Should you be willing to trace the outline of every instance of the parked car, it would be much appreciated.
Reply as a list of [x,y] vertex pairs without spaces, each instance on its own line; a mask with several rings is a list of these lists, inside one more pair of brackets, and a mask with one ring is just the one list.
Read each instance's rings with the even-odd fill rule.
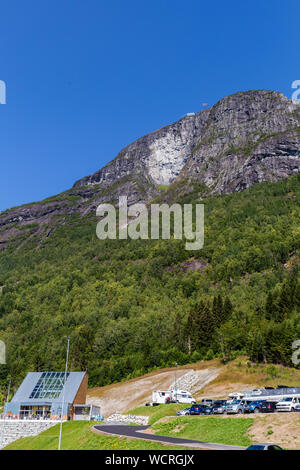
[[277,402],[265,401],[264,401],[261,406],[260,409],[261,412],[264,413],[270,413],[276,411],[276,408]]
[[213,414],[224,414],[225,410],[226,410],[227,400],[216,400],[213,405],[210,407],[212,415]]
[[280,446],[273,444],[269,444],[270,443],[266,444],[254,444],[248,447],[246,450],[285,450],[280,447]]
[[255,400],[257,401],[253,401],[248,404],[247,403],[244,407],[244,413],[255,413],[255,414],[260,412],[261,411],[261,407],[264,402],[264,400]]
[[244,412],[245,406],[245,402],[244,402],[241,400],[235,400],[226,406],[226,413],[229,414],[243,414]]
[[190,413],[190,408],[185,408],[185,409],[177,411],[176,415],[178,416],[182,416],[189,415]]
[[212,406],[214,404],[214,400],[212,399],[207,399],[205,398],[201,400],[201,405],[205,405]]
[[286,397],[281,400],[281,401],[277,403],[276,408],[277,411],[295,411],[295,406],[300,403],[300,401],[298,398],[294,397]]
[[300,412],[300,404],[296,404],[295,406],[295,410],[293,411]]
[[206,405],[198,404],[194,404],[189,410],[189,414],[192,415],[211,414],[211,412],[208,406]]

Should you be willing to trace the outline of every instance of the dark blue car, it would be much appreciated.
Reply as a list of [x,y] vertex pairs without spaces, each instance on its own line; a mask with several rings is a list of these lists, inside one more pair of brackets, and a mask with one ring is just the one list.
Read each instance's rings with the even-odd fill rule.
[[257,401],[253,401],[249,404],[244,407],[244,413],[259,413],[263,404],[266,401],[262,400],[255,400]]
[[192,415],[198,415],[207,414],[211,414],[211,411],[209,407],[205,405],[199,404],[194,404],[190,409],[189,414]]

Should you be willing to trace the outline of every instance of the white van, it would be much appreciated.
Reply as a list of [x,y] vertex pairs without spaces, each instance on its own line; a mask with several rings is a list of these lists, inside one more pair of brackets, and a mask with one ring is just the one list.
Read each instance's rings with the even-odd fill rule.
[[300,402],[299,398],[293,397],[286,397],[281,400],[281,401],[277,403],[276,408],[277,411],[295,411],[295,406],[300,403]]

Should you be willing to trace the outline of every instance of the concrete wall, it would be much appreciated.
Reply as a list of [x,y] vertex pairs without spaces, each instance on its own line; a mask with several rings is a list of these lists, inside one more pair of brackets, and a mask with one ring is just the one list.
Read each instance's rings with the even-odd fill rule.
[[48,429],[58,423],[60,421],[48,420],[0,420],[0,448],[4,447],[10,443],[20,438],[25,437],[34,436]]

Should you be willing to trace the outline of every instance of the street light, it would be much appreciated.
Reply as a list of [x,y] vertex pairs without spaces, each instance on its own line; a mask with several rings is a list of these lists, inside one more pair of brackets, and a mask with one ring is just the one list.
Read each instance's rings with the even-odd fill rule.
[[[0,450],[2,450],[4,438],[5,424],[5,419],[3,416],[3,423],[1,435],[0,448]],[[4,410],[3,410],[5,413],[5,407],[8,402],[9,398],[11,383],[11,378],[9,378],[8,381],[8,389],[7,396],[6,400],[4,404]]]
[[175,366],[175,372],[174,370],[175,378],[175,382],[174,386],[175,390],[175,402],[177,402],[177,386],[176,384],[177,380],[176,376],[177,366],[178,365],[176,361]]
[[61,443],[62,433],[63,415],[64,410],[65,394],[65,386],[67,378],[67,373],[68,363],[69,353],[70,339],[68,336],[67,341],[67,349],[66,356],[65,373],[64,378],[63,395],[62,408],[61,412],[60,427],[59,439],[58,450],[61,450]]

